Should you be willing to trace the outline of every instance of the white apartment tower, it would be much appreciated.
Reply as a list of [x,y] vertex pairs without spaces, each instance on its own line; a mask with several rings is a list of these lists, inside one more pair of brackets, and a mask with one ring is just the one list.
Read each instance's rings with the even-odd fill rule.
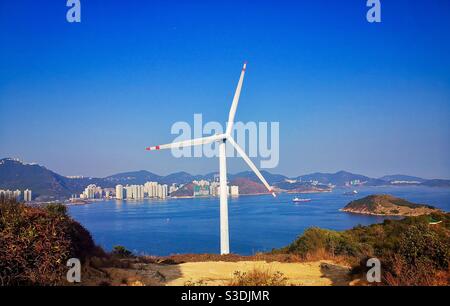
[[14,198],[18,200],[20,200],[21,196],[21,191],[19,190],[15,190],[13,194]]
[[122,185],[116,185],[116,199],[123,200],[124,196],[124,189]]
[[230,186],[230,192],[232,197],[236,197],[239,196],[239,186]]
[[136,188],[136,195],[135,199],[144,199],[144,186],[140,185],[137,185]]
[[29,202],[32,201],[32,191],[28,189],[27,188],[24,192],[24,200],[25,202]]

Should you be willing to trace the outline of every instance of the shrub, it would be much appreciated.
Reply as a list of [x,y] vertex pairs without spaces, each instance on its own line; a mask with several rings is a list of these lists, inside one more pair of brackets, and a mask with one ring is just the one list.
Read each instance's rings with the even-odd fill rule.
[[67,269],[65,265],[68,259],[74,257],[83,261],[88,254],[101,254],[101,250],[96,247],[89,233],[78,223],[69,218],[66,214],[64,209],[56,205],[48,207],[33,207],[24,205],[13,200],[1,199],[0,204],[0,285],[47,285],[58,284],[65,276]]
[[268,269],[262,269],[254,268],[247,272],[235,271],[232,278],[227,285],[232,286],[287,286],[287,279],[284,274],[278,271],[272,272]]
[[112,255],[119,257],[130,257],[132,254],[132,252],[128,250],[123,246],[117,245],[119,246],[114,246],[112,251]]
[[354,256],[360,252],[358,246],[348,237],[345,234],[334,231],[317,228],[310,228],[305,231],[303,235],[286,248],[289,253],[295,253],[300,255],[306,257],[310,254],[325,250],[332,256],[339,256],[343,255]]
[[408,230],[401,234],[401,238],[398,249],[398,254],[403,257],[407,264],[413,265],[428,262],[430,266],[436,269],[447,269],[450,259],[450,243],[439,238],[438,234],[427,226],[422,225],[420,226],[411,226]]
[[60,203],[53,203],[45,206],[44,207],[50,214],[62,216],[66,216],[67,212],[67,207],[64,205]]
[[366,263],[368,258],[375,257],[381,261],[383,280],[385,284],[394,285],[448,285],[450,281],[450,213],[434,213],[434,214],[415,217],[408,217],[401,220],[386,220],[381,224],[375,224],[368,226],[358,226],[350,230],[339,232],[315,228],[308,229],[290,245],[282,249],[273,251],[276,253],[289,253],[298,254],[308,259],[315,254],[319,254],[323,260],[330,256],[343,256],[348,263],[356,265],[351,269],[355,273],[363,273],[367,270]]

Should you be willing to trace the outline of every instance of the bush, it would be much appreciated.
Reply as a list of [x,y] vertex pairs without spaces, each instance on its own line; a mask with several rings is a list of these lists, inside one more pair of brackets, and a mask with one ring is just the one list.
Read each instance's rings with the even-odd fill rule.
[[450,283],[450,213],[433,213],[433,214],[416,217],[408,217],[401,220],[386,220],[381,224],[375,224],[368,226],[358,226],[350,230],[339,232],[315,228],[308,229],[290,245],[282,249],[273,251],[276,253],[289,253],[298,254],[307,259],[314,258],[314,254],[319,254],[321,259],[336,256],[343,256],[348,263],[357,265],[351,271],[363,273],[367,270],[366,263],[368,258],[376,257],[382,262],[383,280],[385,284],[394,285],[441,285]]
[[278,271],[272,272],[267,269],[261,269],[255,268],[247,272],[235,271],[233,277],[227,285],[230,286],[287,286],[287,279],[284,274]]
[[90,254],[101,255],[101,250],[96,247],[89,233],[78,223],[69,218],[66,214],[65,209],[57,205],[52,205],[48,207],[32,207],[19,203],[14,200],[0,199],[0,285],[50,285],[60,283],[65,276],[67,269],[65,265],[68,259],[74,257],[83,260]]
[[130,257],[132,254],[132,252],[128,250],[123,246],[119,246],[121,245],[117,246],[114,246],[113,248],[112,255],[119,257]]
[[348,237],[345,234],[334,231],[317,228],[310,228],[305,231],[303,235],[287,247],[288,253],[295,253],[300,255],[306,257],[310,254],[325,250],[332,256],[343,256],[341,255],[353,256],[358,255],[360,251],[357,244],[356,244]]
[[67,208],[65,205],[58,203],[51,203],[53,204],[49,204],[44,207],[50,214],[62,216],[66,216],[67,212]]
[[434,269],[448,269],[450,260],[450,245],[449,241],[441,240],[437,233],[428,226],[420,225],[422,226],[412,226],[405,232],[401,234],[401,238],[399,242],[398,253],[403,257],[407,264],[414,265],[421,263],[428,262]]

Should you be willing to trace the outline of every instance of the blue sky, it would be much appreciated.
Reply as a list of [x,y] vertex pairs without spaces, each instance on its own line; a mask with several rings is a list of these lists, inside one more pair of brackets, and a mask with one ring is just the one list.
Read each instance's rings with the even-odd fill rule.
[[[337,1],[129,1],[81,0],[82,23],[72,24],[66,22],[66,0],[48,1],[5,0],[0,2],[0,157],[10,156],[38,162],[63,175],[105,176],[117,172],[144,169],[163,174],[184,170],[193,173],[204,173],[218,170],[218,159],[174,159],[169,151],[151,155],[142,149],[149,145],[169,142],[175,137],[169,133],[175,121],[193,122],[193,113],[202,113],[204,120],[225,122],[243,61],[248,60],[249,64],[236,119],[242,121],[280,121],[280,164],[270,171],[293,176],[314,171],[332,172],[343,169],[372,176],[400,173],[430,177],[450,178],[450,2],[446,0],[424,1],[382,0],[382,23],[370,25],[365,18],[367,9],[365,0]],[[229,161],[230,172],[248,170],[238,158]]]

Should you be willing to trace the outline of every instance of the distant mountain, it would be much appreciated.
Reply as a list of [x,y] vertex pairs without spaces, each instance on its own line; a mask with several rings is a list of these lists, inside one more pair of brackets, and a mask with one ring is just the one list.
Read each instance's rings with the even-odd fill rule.
[[440,211],[432,206],[421,204],[416,204],[403,199],[388,195],[371,195],[360,199],[352,201],[343,208],[342,211],[362,214],[377,215],[409,216],[417,216]]
[[438,179],[430,179],[432,180],[427,180],[421,183],[421,185],[431,187],[450,187],[450,180]]
[[230,185],[231,185],[239,186],[239,193],[244,195],[245,194],[260,194],[269,193],[265,186],[261,183],[259,183],[244,177],[236,177],[230,181]]
[[116,184],[121,184],[125,185],[138,184],[142,185],[149,181],[154,181],[163,184],[167,184],[169,185],[173,183],[184,184],[192,182],[194,180],[199,180],[204,179],[205,176],[201,175],[192,175],[186,172],[178,172],[164,176],[158,175],[151,172],[144,170],[139,171],[128,172],[116,174],[105,178],[105,180],[112,182]]
[[170,196],[179,197],[189,197],[193,195],[194,190],[194,186],[192,183],[188,183],[186,184],[174,192],[171,193]]
[[[278,174],[273,174],[267,171],[262,170],[261,173],[270,185],[274,185],[276,183],[281,182],[289,178],[285,176]],[[260,183],[261,182],[254,172],[252,171],[245,171],[235,174],[231,174],[227,177],[230,179],[239,178],[245,178],[255,182]]]
[[324,192],[328,192],[332,191],[332,187],[331,189],[328,185],[322,184],[313,184],[309,182],[295,181],[297,182],[288,181],[285,181],[276,183],[275,184],[276,187],[289,193],[305,193]]
[[42,166],[35,164],[27,164],[17,160],[6,158],[0,160],[0,189],[9,189],[13,190],[18,189],[20,190],[31,189],[33,198],[41,198],[45,200],[54,200],[63,197],[70,197],[72,190],[71,180],[66,178],[51,171]]
[[344,186],[348,182],[354,180],[358,180],[368,186],[375,186],[384,185],[387,183],[384,181],[379,179],[369,178],[369,177],[344,171],[340,171],[335,173],[314,173],[300,176],[295,179],[305,181],[317,181],[322,184],[330,184],[338,186]]
[[[103,188],[112,187],[118,184],[126,185],[143,184],[148,181],[154,181],[159,183],[168,184],[176,183],[181,184],[187,184],[195,180],[207,179],[211,181],[218,177],[218,172],[214,172],[204,175],[192,175],[186,172],[180,172],[163,176],[144,170],[120,173],[103,178],[92,178],[88,177],[70,178],[60,175],[40,165],[24,163],[15,159],[5,158],[0,160],[0,189],[20,190],[29,189],[33,190],[33,199],[44,201],[66,199],[75,194],[80,194],[88,184],[95,184]],[[398,175],[385,176],[379,179],[369,177],[344,171],[333,173],[314,173],[291,178],[278,174],[273,174],[267,171],[261,171],[263,175],[271,186],[290,192],[317,191],[328,191],[328,184],[343,186],[349,181],[358,180],[365,186],[372,186],[389,185],[395,181],[421,181],[420,185],[432,187],[450,187],[450,180],[426,180],[412,176]],[[246,171],[235,174],[228,174],[229,183],[240,186],[240,194],[253,193],[266,193],[264,186],[253,172]]]
[[104,178],[104,180],[108,181],[115,184],[120,184],[125,185],[130,184],[144,184],[145,182],[152,181],[161,181],[162,177],[158,175],[151,172],[144,170],[140,170],[142,171],[126,172],[117,174]]
[[203,176],[199,175],[192,175],[186,172],[179,172],[171,174],[160,178],[162,179],[158,180],[157,180],[159,183],[168,184],[176,183],[180,184],[184,184],[192,182],[194,180],[198,180],[203,179]]
[[378,179],[388,182],[402,181],[413,182],[417,182],[421,183],[427,180],[424,179],[419,177],[405,175],[397,174],[395,175],[387,175],[380,178]]

